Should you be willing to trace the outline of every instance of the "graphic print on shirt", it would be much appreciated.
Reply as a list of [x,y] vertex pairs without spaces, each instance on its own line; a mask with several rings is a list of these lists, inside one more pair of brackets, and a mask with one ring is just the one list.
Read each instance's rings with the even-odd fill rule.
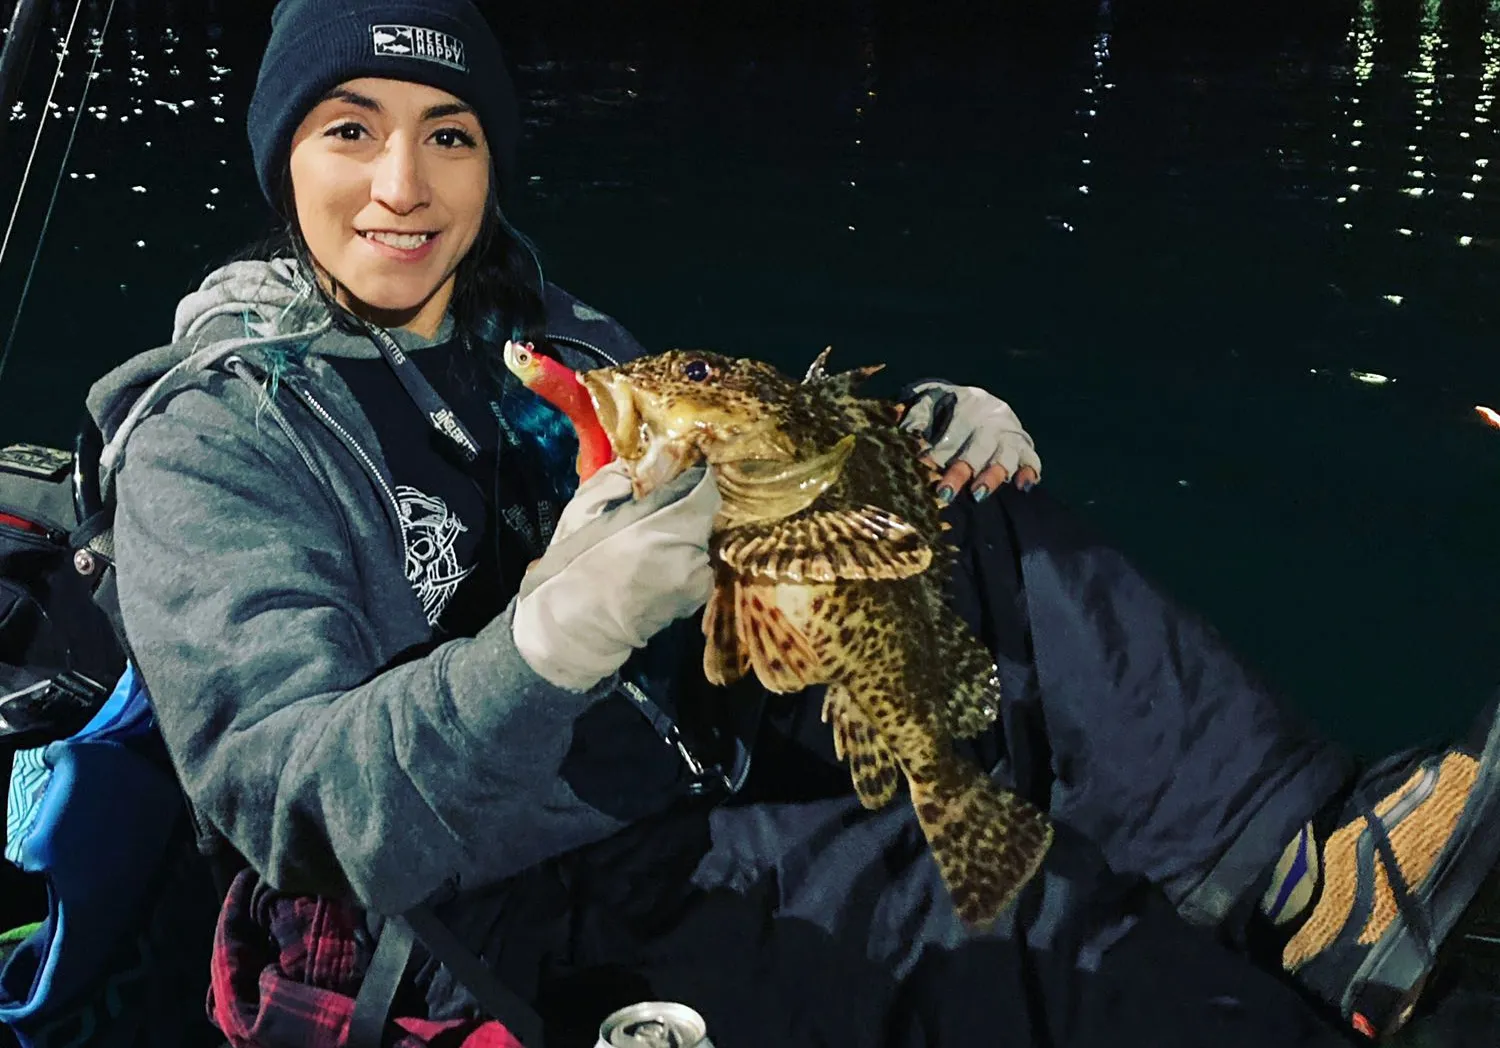
[[444,610],[462,581],[474,570],[474,566],[460,567],[456,551],[457,536],[469,530],[441,498],[427,495],[412,486],[400,485],[396,490],[405,550],[406,577],[416,591],[430,625],[436,626]]

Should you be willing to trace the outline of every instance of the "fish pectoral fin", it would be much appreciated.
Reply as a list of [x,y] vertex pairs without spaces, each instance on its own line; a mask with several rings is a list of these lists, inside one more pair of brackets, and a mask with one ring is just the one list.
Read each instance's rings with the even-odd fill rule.
[[776,693],[794,693],[821,681],[822,666],[807,637],[775,605],[771,587],[741,584],[736,585],[735,618],[739,642],[758,678],[765,687]]
[[799,512],[808,507],[839,479],[856,443],[856,437],[849,433],[827,452],[798,460],[752,459],[715,465],[716,480],[723,502],[723,516],[739,525],[782,518]]
[[912,783],[911,795],[918,819],[960,919],[970,928],[983,929],[1000,917],[1039,870],[1055,834],[1046,814],[1020,796],[996,786],[978,769],[959,768],[950,776],[937,776],[935,781],[946,785]]
[[894,796],[901,780],[900,767],[888,744],[843,687],[831,685],[825,697],[822,719],[832,727],[836,756],[847,763],[856,793],[863,807],[870,810],[876,810],[888,804]]
[[731,578],[719,582],[715,587],[706,606],[702,627],[706,641],[704,650],[703,665],[706,679],[713,685],[726,686],[734,683],[743,677],[750,665],[749,654],[739,640],[736,619],[737,583]]
[[829,582],[840,580],[895,580],[916,575],[929,566],[934,552],[917,530],[903,519],[878,507],[865,505],[843,509],[817,510],[789,519],[745,530],[745,535],[730,533],[716,551],[720,560],[741,575],[770,581]]

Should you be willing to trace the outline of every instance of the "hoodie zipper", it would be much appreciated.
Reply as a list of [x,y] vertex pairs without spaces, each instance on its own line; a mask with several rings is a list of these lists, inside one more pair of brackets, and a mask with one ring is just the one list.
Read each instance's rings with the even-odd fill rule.
[[621,366],[620,361],[610,354],[596,346],[584,340],[571,336],[555,334],[549,332],[546,336],[549,341],[566,343],[571,344],[592,352],[605,360],[612,366],[617,367]]
[[311,394],[292,383],[287,383],[288,387],[316,413],[343,441],[363,463],[368,471],[375,479],[387,498],[397,524],[397,534],[403,534],[399,524],[401,515],[399,504],[394,492],[376,466],[373,459],[343,425],[336,420]]
[[[292,382],[284,381],[283,385],[289,389],[317,415],[341,440],[364,466],[387,498],[396,535],[401,536],[403,547],[401,551],[404,557],[404,533],[400,525],[401,514],[398,501],[393,491],[375,464],[373,459],[352,434],[310,393]],[[309,467],[317,472],[311,453],[292,427],[284,422],[283,428]],[[255,384],[253,376],[249,374],[250,365],[240,356],[230,356],[224,363],[247,381]]]

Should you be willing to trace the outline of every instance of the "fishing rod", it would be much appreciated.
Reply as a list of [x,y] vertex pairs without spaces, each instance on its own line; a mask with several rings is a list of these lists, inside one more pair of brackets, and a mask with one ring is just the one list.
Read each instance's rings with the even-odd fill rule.
[[[0,350],[0,379],[4,374],[32,282],[79,126],[86,108],[86,102],[116,2],[110,0],[75,115],[23,287],[4,346]],[[13,35],[7,37],[4,52],[0,56],[0,70],[6,78],[0,82],[0,98],[5,100],[4,108],[0,110],[0,127],[8,120],[8,113],[18,92],[39,28],[42,0],[19,0],[12,24]],[[84,1],[76,0],[62,45],[46,101],[38,114],[37,129],[0,247],[0,266],[4,262],[44,130]]]
[[29,64],[45,11],[45,0],[19,0],[13,14],[3,49],[0,53],[0,156],[4,156],[9,112],[15,104]]

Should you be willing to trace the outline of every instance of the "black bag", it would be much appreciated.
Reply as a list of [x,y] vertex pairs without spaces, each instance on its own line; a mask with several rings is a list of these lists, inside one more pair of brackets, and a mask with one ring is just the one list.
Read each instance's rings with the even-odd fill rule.
[[[75,453],[36,445],[20,444],[0,448],[0,783],[8,787],[13,753],[70,736],[84,726],[108,694],[124,668],[124,658],[108,618],[91,597],[98,561],[87,551],[75,554],[73,542],[86,500],[86,487],[75,475]],[[46,916],[45,888],[7,863],[0,863],[0,931]],[[4,847],[4,827],[0,824],[0,848]]]
[[75,482],[74,452],[25,444],[0,448],[0,697],[56,674],[71,674],[107,687],[123,670],[124,659],[107,616],[91,599],[96,563],[88,551],[75,552],[71,540],[83,516],[81,486]]

